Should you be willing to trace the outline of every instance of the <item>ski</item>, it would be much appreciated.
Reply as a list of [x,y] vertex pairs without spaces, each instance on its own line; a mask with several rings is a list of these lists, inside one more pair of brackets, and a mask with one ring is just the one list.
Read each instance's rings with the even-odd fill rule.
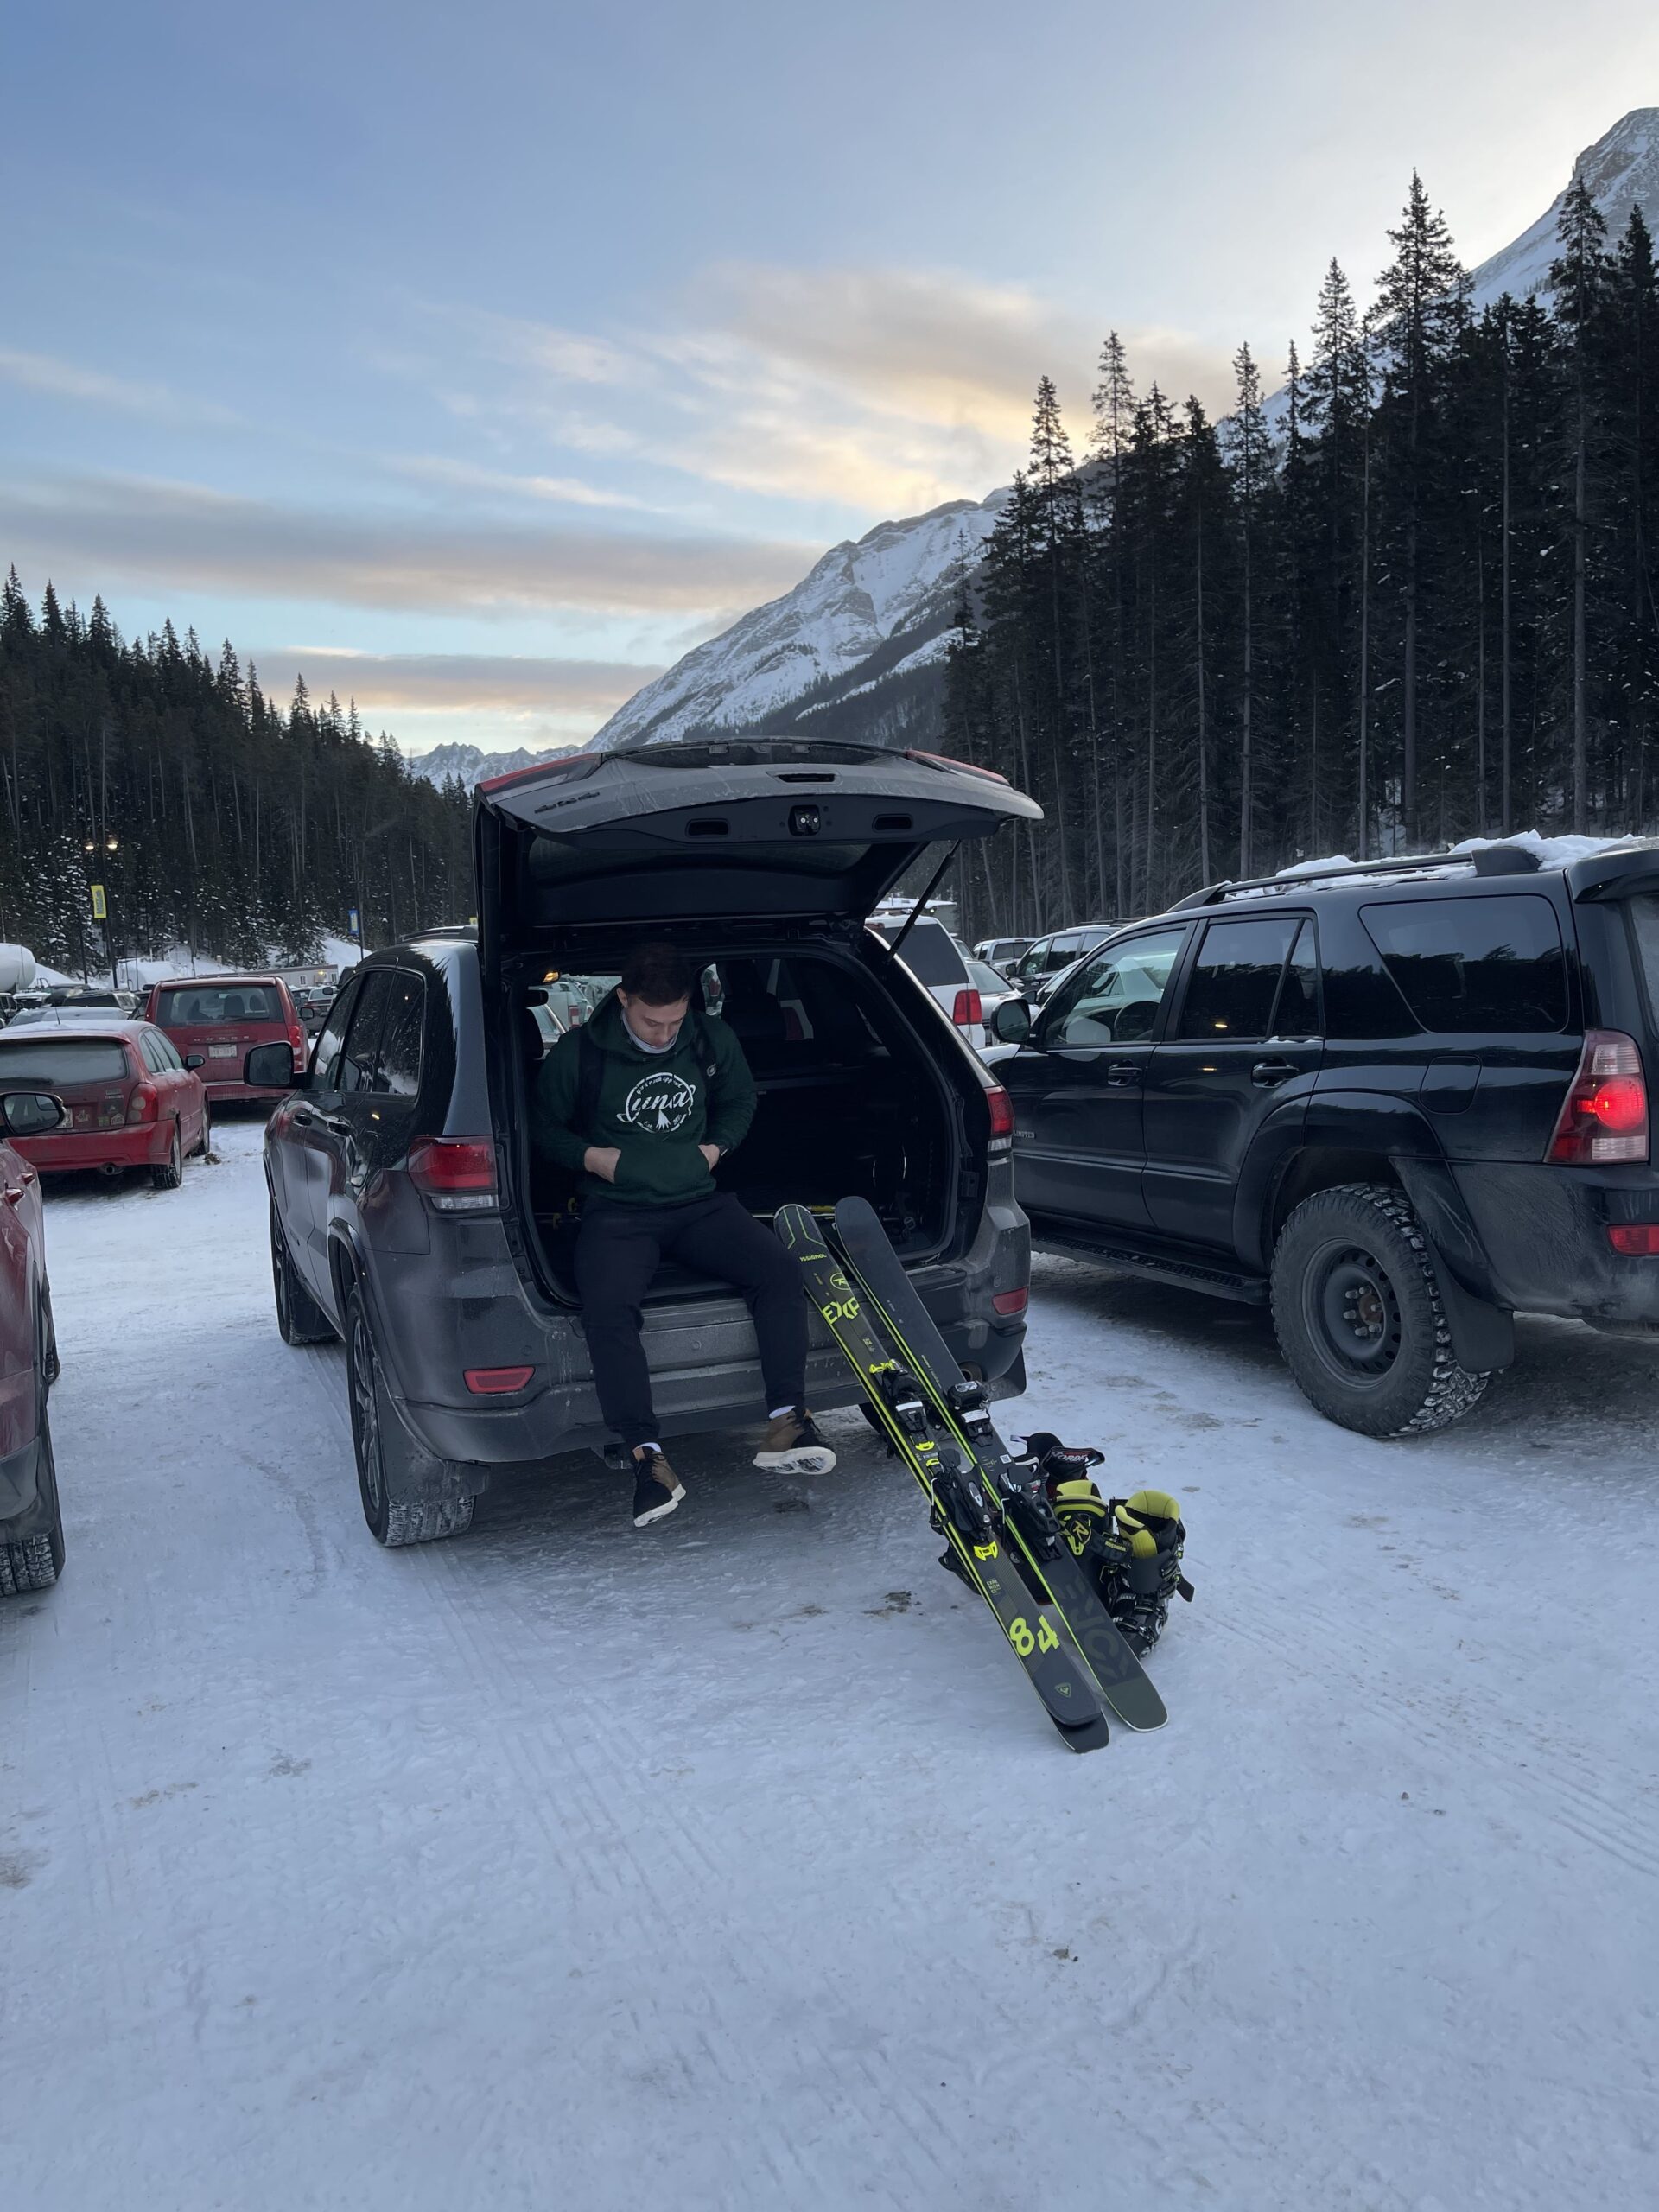
[[1000,1516],[975,1471],[936,1438],[924,1395],[917,1381],[880,1339],[818,1224],[804,1206],[791,1204],[777,1210],[774,1229],[800,1265],[809,1297],[855,1374],[883,1435],[927,1497],[933,1524],[944,1535],[964,1579],[988,1606],[1063,1741],[1078,1753],[1103,1746],[1109,1741],[1109,1725],[1092,1676],[1056,1611],[1030,1593],[1002,1548]]
[[1055,1605],[1092,1671],[1105,1702],[1127,1727],[1142,1732],[1163,1726],[1168,1715],[1160,1695],[1070,1548],[1041,1484],[1022,1485],[1014,1471],[1013,1457],[992,1422],[983,1386],[965,1379],[867,1199],[849,1197],[835,1208],[835,1240],[895,1352],[922,1387],[938,1425],[1001,1507],[1016,1559],[1037,1595]]

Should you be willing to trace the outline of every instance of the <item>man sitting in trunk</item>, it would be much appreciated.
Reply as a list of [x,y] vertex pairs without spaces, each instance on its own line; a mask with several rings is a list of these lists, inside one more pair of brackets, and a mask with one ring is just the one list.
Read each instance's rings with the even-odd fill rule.
[[641,1342],[641,1303],[664,1256],[741,1288],[753,1318],[770,1420],[754,1465],[783,1472],[822,1473],[836,1464],[804,1404],[808,1314],[797,1262],[731,1193],[716,1191],[711,1171],[746,1135],[755,1111],[755,1085],[735,1035],[723,1022],[690,1010],[693,969],[672,945],[642,944],[626,958],[617,988],[587,1024],[561,1037],[542,1062],[532,1117],[532,1141],[553,1161],[579,1173],[583,1202],[573,1262],[597,1391],[605,1419],[634,1458],[636,1528],[671,1514],[686,1494],[658,1439],[648,1366]]

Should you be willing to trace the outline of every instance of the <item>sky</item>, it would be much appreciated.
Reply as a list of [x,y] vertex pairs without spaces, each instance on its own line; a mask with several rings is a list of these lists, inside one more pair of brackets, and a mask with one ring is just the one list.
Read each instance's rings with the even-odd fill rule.
[[1334,254],[1366,296],[1415,167],[1471,265],[1510,241],[1566,182],[1573,156],[1631,107],[1659,104],[1659,12],[1649,0],[1397,0],[1394,6],[1191,1],[1177,13],[1108,0],[844,0],[809,10],[783,0],[570,6],[547,0],[293,0],[257,11],[185,0],[0,3],[0,561],[142,634],[169,617],[213,645],[228,636],[280,696],[300,670],[416,752],[456,739],[493,749],[581,741],[650,676],[879,520],[988,493],[1020,464],[1037,377],[1050,372],[1081,445],[1101,337],[1118,328],[1138,379],[1223,407],[1240,340],[1275,375]]

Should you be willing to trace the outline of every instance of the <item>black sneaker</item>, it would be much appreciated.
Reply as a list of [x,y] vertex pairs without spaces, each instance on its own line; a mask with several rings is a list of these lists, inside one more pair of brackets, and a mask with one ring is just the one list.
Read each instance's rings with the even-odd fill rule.
[[826,1473],[836,1465],[836,1455],[818,1433],[809,1412],[802,1406],[772,1418],[753,1464],[771,1471],[805,1474]]
[[660,1451],[647,1451],[634,1459],[635,1480],[632,1522],[637,1529],[644,1527],[672,1513],[685,1497],[685,1489]]

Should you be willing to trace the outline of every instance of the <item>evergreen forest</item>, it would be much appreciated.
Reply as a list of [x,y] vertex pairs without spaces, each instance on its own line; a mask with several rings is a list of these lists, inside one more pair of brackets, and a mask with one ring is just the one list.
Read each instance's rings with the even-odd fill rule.
[[[0,941],[19,942],[65,973],[107,971],[111,958],[164,954],[175,946],[238,963],[315,958],[324,932],[346,937],[353,907],[370,947],[472,911],[468,803],[458,783],[441,791],[410,772],[391,737],[366,738],[353,708],[313,702],[302,679],[286,711],[269,700],[227,643],[215,663],[190,632],[181,643],[170,623],[143,641],[124,642],[99,598],[86,617],[48,587],[36,614],[13,570],[0,593]],[[92,884],[102,886],[108,921],[93,919]]]
[[1048,378],[1039,385],[1029,458],[979,567],[963,575],[947,675],[943,750],[999,767],[1044,804],[1046,823],[968,858],[958,886],[977,934],[1152,912],[1202,882],[1264,874],[1305,855],[1373,857],[1522,827],[1618,834],[1659,826],[1659,310],[1653,240],[1638,207],[1614,239],[1582,182],[1565,195],[1548,295],[1475,310],[1446,226],[1415,176],[1370,308],[1362,314],[1343,270],[1330,264],[1305,358],[1292,349],[1285,388],[1268,403],[1250,349],[1238,350],[1232,412],[1217,425],[1197,401],[1137,389],[1119,339],[1106,339],[1085,448],[1075,452]]

